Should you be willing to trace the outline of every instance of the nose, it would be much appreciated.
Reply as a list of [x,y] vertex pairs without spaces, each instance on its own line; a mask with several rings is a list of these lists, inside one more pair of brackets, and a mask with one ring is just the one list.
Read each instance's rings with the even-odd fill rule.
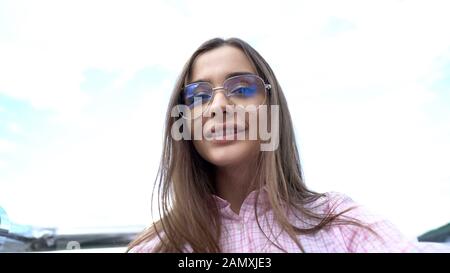
[[215,94],[213,96],[209,109],[211,117],[215,117],[219,112],[225,116],[224,114],[228,113],[227,112],[226,106],[231,104],[230,103],[228,98],[225,94],[226,91],[223,89],[217,89],[219,90],[215,90]]

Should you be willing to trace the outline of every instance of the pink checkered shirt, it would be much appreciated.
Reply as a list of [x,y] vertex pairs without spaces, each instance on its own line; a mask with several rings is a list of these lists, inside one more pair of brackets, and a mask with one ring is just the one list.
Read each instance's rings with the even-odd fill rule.
[[[298,238],[305,252],[330,252],[334,253],[343,252],[450,252],[450,246],[445,244],[418,242],[405,237],[388,221],[370,212],[343,194],[332,192],[325,194],[327,201],[322,206],[324,199],[317,200],[315,204],[309,204],[318,213],[325,213],[338,203],[337,212],[357,206],[352,210],[344,214],[357,219],[370,226],[379,236],[376,236],[367,229],[353,225],[331,225],[313,234],[305,235],[299,235]],[[229,202],[215,195],[214,197],[219,206],[222,217],[222,230],[220,245],[223,252],[244,253],[283,252],[269,241],[265,235],[272,241],[276,242],[288,252],[302,252],[287,233],[282,231],[280,226],[275,221],[273,212],[270,208],[266,191],[262,190],[259,195],[258,202],[258,219],[263,232],[259,228],[255,217],[254,204],[258,191],[251,192],[244,201],[238,214],[232,211]],[[132,248],[130,252],[151,252],[159,238],[158,237]],[[288,213],[288,219],[298,227],[306,227],[305,222],[305,217],[301,218],[301,214]],[[187,244],[185,252],[193,252]]]

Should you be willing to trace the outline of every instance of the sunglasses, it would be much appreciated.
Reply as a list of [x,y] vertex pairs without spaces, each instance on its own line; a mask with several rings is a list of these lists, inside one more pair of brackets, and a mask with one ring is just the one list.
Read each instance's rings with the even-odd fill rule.
[[215,93],[221,90],[231,103],[244,106],[253,105],[258,106],[265,103],[266,93],[270,92],[271,86],[270,84],[266,84],[262,78],[253,74],[246,74],[242,75],[234,76],[225,80],[222,86],[214,87],[208,82],[196,82],[186,85],[183,90],[183,96],[184,104],[188,106],[192,110],[199,108],[202,110],[195,112],[203,113],[208,109],[211,101],[213,100]]

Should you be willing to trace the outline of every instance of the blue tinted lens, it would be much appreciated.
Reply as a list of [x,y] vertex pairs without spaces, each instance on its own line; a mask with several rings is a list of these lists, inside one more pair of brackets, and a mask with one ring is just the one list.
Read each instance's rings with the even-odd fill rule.
[[195,92],[195,90],[199,87],[200,83],[193,83],[195,84],[190,84],[186,86],[184,90],[184,94],[186,98],[189,97],[190,97],[194,96]]
[[211,89],[209,85],[205,83],[193,83],[185,87],[184,92],[184,96],[185,104],[190,107],[192,107],[203,104],[208,101],[211,97]]
[[241,75],[243,76],[238,76],[230,78],[224,83],[225,87],[229,90],[231,96],[243,98],[248,98],[256,96],[260,92],[263,87],[263,82],[257,77],[253,75]]
[[240,87],[232,91],[232,94],[235,95],[245,97],[252,97],[256,94],[257,90],[257,86],[255,85],[251,85],[253,86],[241,87]]

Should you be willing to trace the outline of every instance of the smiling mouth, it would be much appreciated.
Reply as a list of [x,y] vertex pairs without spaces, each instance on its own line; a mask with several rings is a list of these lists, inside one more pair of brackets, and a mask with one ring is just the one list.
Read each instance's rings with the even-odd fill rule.
[[247,128],[243,127],[234,126],[234,128],[230,128],[221,130],[216,132],[214,126],[211,131],[205,135],[207,140],[210,140],[216,142],[226,142],[231,141],[238,140],[238,136],[244,135],[243,136],[245,137],[239,137],[239,139],[245,139]]
[[231,131],[233,132],[223,132],[213,133],[211,136],[213,140],[237,140],[237,136],[240,134],[244,134],[245,137],[245,135],[246,129],[243,129],[238,131],[236,130]]

